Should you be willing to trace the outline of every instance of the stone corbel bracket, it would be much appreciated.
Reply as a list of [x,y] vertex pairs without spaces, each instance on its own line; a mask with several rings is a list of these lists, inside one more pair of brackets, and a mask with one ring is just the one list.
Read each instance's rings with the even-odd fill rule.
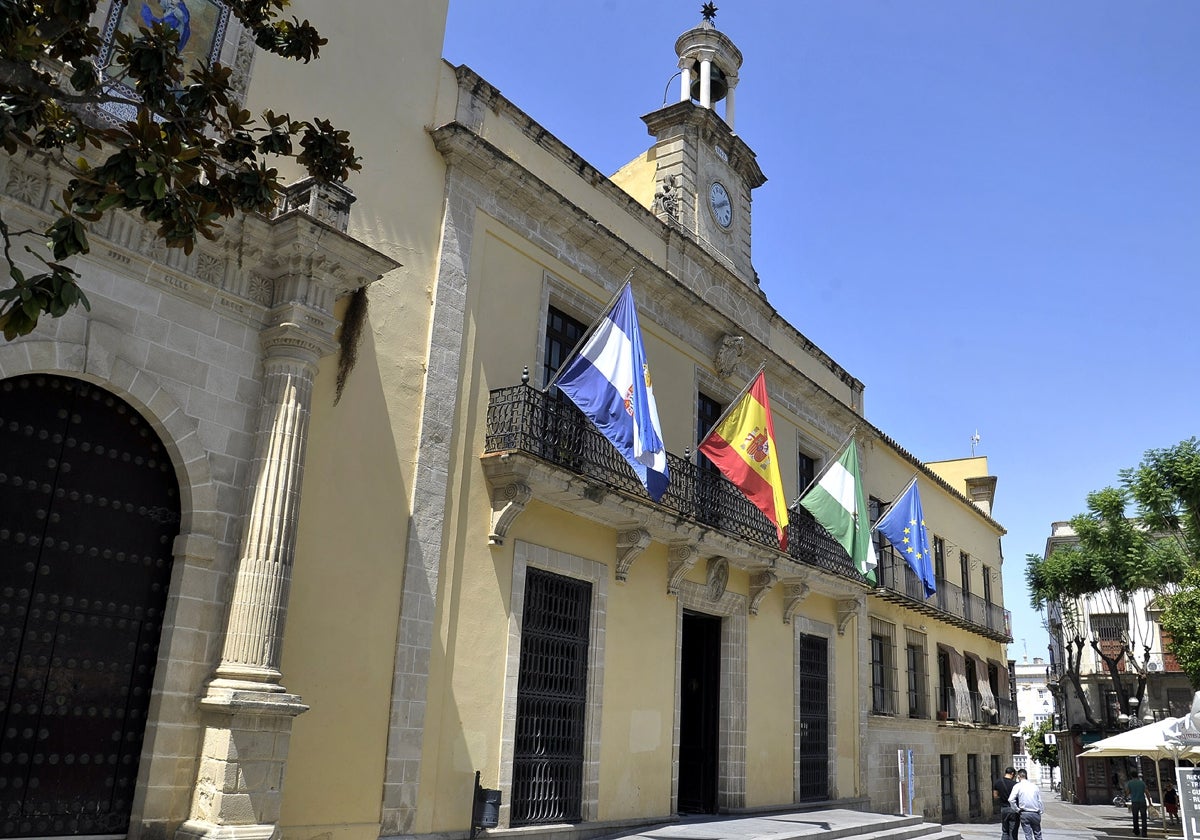
[[488,544],[495,546],[502,545],[509,529],[516,518],[523,511],[533,495],[530,486],[520,482],[512,482],[494,491],[492,497],[492,516],[491,531],[488,537]]
[[638,528],[619,532],[617,542],[617,550],[615,572],[615,577],[618,582],[626,582],[629,571],[634,562],[649,545],[651,541],[651,537],[648,531]]
[[757,615],[761,602],[778,581],[778,575],[772,570],[763,570],[750,575],[750,600],[748,606],[749,615]]
[[784,624],[791,624],[793,619],[800,610],[800,605],[813,591],[809,586],[808,577],[804,576],[789,575],[782,580],[784,584]]
[[862,599],[854,598],[856,599],[846,599],[837,601],[837,631],[839,635],[844,635],[847,626],[851,618],[855,617],[864,602]]
[[667,591],[669,595],[677,596],[683,579],[696,564],[699,558],[699,554],[694,544],[682,543],[672,543],[669,548],[668,575],[669,575]]

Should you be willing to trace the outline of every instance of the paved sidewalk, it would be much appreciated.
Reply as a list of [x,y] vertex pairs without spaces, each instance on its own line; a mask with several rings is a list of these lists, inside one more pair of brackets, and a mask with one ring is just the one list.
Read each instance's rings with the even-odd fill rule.
[[[1115,840],[1133,840],[1132,819],[1128,810],[1110,805],[1079,805],[1061,801],[1048,791],[1043,791],[1045,810],[1042,825],[1045,840],[1094,840],[1098,838],[1111,838]],[[999,822],[985,824],[973,823],[950,823],[943,826],[948,830],[961,834],[963,840],[1000,840]],[[1150,820],[1149,840],[1161,840],[1165,837],[1182,838],[1182,830],[1176,825],[1171,826],[1165,835],[1161,821]],[[1023,834],[1019,834],[1018,840],[1023,840]]]

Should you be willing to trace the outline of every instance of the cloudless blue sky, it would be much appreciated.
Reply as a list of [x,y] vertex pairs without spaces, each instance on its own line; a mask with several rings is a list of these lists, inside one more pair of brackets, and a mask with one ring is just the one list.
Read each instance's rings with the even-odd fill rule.
[[[754,149],[768,182],[754,193],[753,259],[767,297],[777,310],[866,385],[866,417],[925,462],[969,456],[974,431],[998,484],[993,514],[1006,528],[1003,590],[1014,618],[1010,658],[1046,656],[1046,636],[1028,602],[1023,576],[1026,553],[1042,553],[1051,523],[1084,511],[1086,493],[1116,482],[1119,469],[1136,465],[1145,449],[1169,446],[1197,433],[1200,283],[1200,3],[1195,0],[903,0],[719,0],[716,24],[743,52],[735,115],[737,133]],[[700,0],[508,0],[451,0],[444,56],[469,66],[594,166],[610,175],[651,144],[640,116],[677,100],[675,39],[700,21]]]

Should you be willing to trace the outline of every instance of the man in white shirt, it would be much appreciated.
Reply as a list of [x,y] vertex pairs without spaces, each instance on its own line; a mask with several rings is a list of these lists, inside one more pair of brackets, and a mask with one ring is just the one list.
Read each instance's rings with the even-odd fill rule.
[[1044,811],[1044,807],[1038,786],[1028,780],[1027,770],[1022,769],[1017,772],[1018,780],[1009,797],[1009,804],[1017,812],[1026,840],[1042,840],[1041,818]]

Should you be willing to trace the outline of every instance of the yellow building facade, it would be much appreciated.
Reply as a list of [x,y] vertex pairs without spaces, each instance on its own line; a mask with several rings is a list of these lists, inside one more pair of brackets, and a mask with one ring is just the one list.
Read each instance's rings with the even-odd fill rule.
[[[367,840],[381,836],[466,837],[472,826],[476,781],[497,792],[494,833],[540,828],[582,836],[673,819],[677,815],[825,806],[894,812],[911,807],[900,801],[897,754],[913,750],[912,810],[934,820],[988,817],[992,775],[1011,760],[1015,715],[1009,687],[999,525],[990,515],[995,485],[984,459],[922,464],[864,416],[864,385],[780,315],[760,290],[752,262],[751,193],[766,180],[748,143],[731,129],[742,54],[710,21],[687,29],[663,59],[681,68],[680,100],[644,117],[651,143],[610,179],[468,68],[441,61],[446,2],[325,4],[294,3],[330,40],[319,62],[300,68],[263,56],[253,65],[248,105],[317,113],[350,130],[365,166],[348,184],[357,198],[344,231],[318,220],[307,237],[278,234],[291,216],[263,224],[280,290],[235,319],[228,303],[255,301],[229,246],[210,255],[227,266],[223,287],[201,261],[169,265],[155,306],[220,337],[239,324],[231,399],[204,415],[200,395],[219,375],[199,370],[159,371],[133,348],[153,255],[132,245],[95,260],[107,285],[93,314],[76,313],[0,350],[0,386],[37,375],[81,380],[122,399],[156,431],[179,483],[179,522],[140,759],[123,812],[130,836]],[[764,364],[786,497],[793,501],[852,438],[857,444],[874,517],[916,476],[938,559],[938,593],[926,599],[902,561],[880,540],[877,581],[867,580],[830,536],[794,505],[786,553],[769,522],[695,454],[696,442]],[[662,501],[652,502],[618,453],[546,384],[630,274],[667,449],[672,482]],[[405,84],[378,84],[362,97],[364,56],[401,57]],[[19,818],[5,837],[88,833],[70,820],[27,830]],[[354,344],[356,360],[339,391],[338,362]],[[304,385],[294,406],[280,367]],[[302,281],[319,275],[327,291],[314,298]],[[272,342],[283,325],[304,340]],[[281,457],[269,442],[297,443]],[[280,433],[279,417],[301,418]]]

